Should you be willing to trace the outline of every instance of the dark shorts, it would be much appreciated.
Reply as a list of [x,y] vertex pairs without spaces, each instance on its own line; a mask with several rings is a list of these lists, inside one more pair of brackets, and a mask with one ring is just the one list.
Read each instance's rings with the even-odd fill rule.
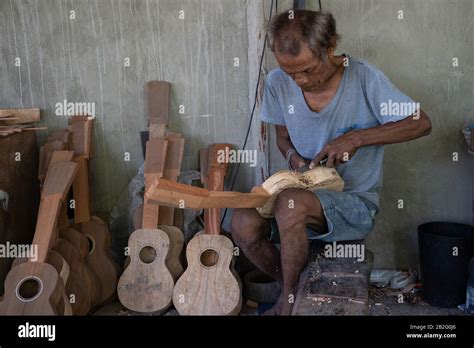
[[[317,239],[326,242],[353,240],[363,240],[374,229],[374,217],[378,212],[378,207],[367,199],[354,193],[341,192],[329,190],[317,190],[313,191],[321,203],[328,227],[328,230],[322,233],[307,227],[306,232],[309,239]],[[276,243],[279,243],[279,238],[278,227],[275,219],[271,219],[271,240]]]

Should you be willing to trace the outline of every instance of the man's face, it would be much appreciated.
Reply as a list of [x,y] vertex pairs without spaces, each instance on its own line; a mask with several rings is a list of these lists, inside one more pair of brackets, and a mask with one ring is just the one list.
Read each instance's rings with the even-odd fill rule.
[[315,56],[308,46],[309,45],[304,45],[301,50],[298,56],[285,55],[279,54],[277,50],[275,50],[275,57],[281,69],[290,76],[301,89],[305,92],[310,92],[320,87],[322,83],[321,80],[323,73],[327,67],[322,60]]

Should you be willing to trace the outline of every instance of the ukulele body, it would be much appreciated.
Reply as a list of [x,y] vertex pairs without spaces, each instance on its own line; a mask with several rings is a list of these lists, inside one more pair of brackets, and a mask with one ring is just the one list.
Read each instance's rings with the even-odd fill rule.
[[81,224],[81,232],[88,240],[88,248],[86,258],[86,264],[97,277],[101,286],[101,292],[98,300],[98,304],[103,304],[109,301],[115,297],[118,280],[118,267],[110,255],[111,239],[110,233],[104,221],[97,217],[91,215],[91,220]]
[[[165,263],[173,277],[175,283],[179,277],[183,274],[184,270],[183,266],[180,261],[180,257],[184,246],[184,234],[178,227],[169,225],[158,225],[158,229],[160,229],[165,232],[168,236],[170,241],[170,247],[166,259]],[[138,229],[142,228],[143,210],[143,204],[141,204],[136,210],[134,214],[133,221],[134,228]],[[125,261],[125,267],[128,266],[129,260]]]
[[134,232],[129,239],[130,263],[123,273],[118,283],[117,291],[120,302],[127,308],[132,311],[140,313],[155,313],[163,311],[168,308],[171,303],[174,282],[170,272],[165,265],[165,261],[169,247],[169,239],[167,235],[164,231],[157,229],[141,229]]
[[[232,315],[236,313],[240,310],[241,302],[241,295],[239,283],[231,269],[231,264],[233,256],[233,244],[230,239],[222,235],[200,234],[194,237],[189,243],[186,250],[186,255],[188,263],[188,267],[176,284],[173,293],[173,302],[178,312],[182,315]],[[207,260],[214,260],[209,263]]]
[[174,226],[168,225],[158,225],[158,229],[162,230],[168,235],[170,242],[168,253],[165,262],[166,266],[170,272],[175,282],[179,279],[179,277],[183,274],[184,270],[183,266],[180,261],[180,257],[184,246],[184,236],[182,231],[178,228]]
[[24,262],[11,269],[6,278],[5,283],[5,293],[0,305],[0,315],[57,315],[62,314],[58,308],[62,306],[64,287],[63,281],[55,268],[51,265],[46,263],[32,262]]

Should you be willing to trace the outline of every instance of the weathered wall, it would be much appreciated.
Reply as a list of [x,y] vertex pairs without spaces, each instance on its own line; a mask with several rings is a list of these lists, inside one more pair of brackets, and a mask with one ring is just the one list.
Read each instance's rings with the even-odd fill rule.
[[[431,117],[433,129],[431,135],[411,142],[386,146],[384,162],[384,186],[380,204],[381,211],[376,218],[376,229],[367,241],[368,248],[375,252],[375,267],[400,267],[417,266],[417,225],[430,221],[450,221],[470,224],[472,220],[472,195],[473,157],[468,157],[461,130],[466,123],[474,121],[474,62],[472,58],[474,43],[474,10],[472,0],[447,1],[443,0],[373,0],[322,0],[322,8],[333,13],[342,39],[337,51],[361,58],[380,68],[396,86],[421,104],[421,108]],[[271,159],[272,171],[283,165],[279,151],[273,145]],[[307,8],[315,10],[319,8],[316,0],[307,1]],[[452,61],[454,57],[458,57],[459,67],[453,67]],[[398,199],[403,199],[404,209],[398,209]],[[285,0],[280,11],[293,3]],[[402,9],[404,19],[398,20],[398,13]],[[454,152],[459,154],[458,162],[453,161]],[[274,145],[274,134],[270,141]]]
[[[247,50],[248,46],[246,4],[245,0],[209,0],[205,1],[175,0],[0,0],[0,12],[1,67],[0,74],[0,104],[2,108],[41,107],[43,120],[49,131],[65,127],[67,123],[64,117],[56,117],[54,105],[66,99],[71,102],[95,102],[97,118],[95,135],[96,155],[92,163],[94,206],[96,210],[106,212],[112,208],[121,192],[143,161],[139,132],[146,129],[145,85],[148,80],[164,80],[172,82],[170,128],[183,134],[186,138],[184,169],[197,168],[198,149],[212,142],[227,142],[241,146],[249,115],[248,86],[249,80]],[[242,178],[254,176],[248,165],[241,168]],[[21,67],[15,67],[15,57],[21,58]],[[124,152],[130,152],[130,162],[124,161]],[[39,134],[40,143],[44,141],[47,131]],[[184,114],[179,114],[179,105],[184,105]],[[239,67],[234,66],[234,58],[239,58]],[[124,66],[126,57],[131,62],[129,67]],[[75,19],[70,18],[71,10],[75,11]],[[180,10],[184,11],[184,19],[179,18]],[[252,136],[249,145],[254,148]]]

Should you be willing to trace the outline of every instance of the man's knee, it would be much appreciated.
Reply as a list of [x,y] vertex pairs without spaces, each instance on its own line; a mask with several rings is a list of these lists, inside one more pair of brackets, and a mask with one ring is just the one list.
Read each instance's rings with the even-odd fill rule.
[[231,221],[231,233],[235,243],[240,247],[244,248],[252,245],[262,238],[269,228],[268,221],[260,216],[255,209],[235,209]]
[[280,193],[275,202],[275,215],[279,228],[282,229],[290,228],[299,224],[305,224],[309,222],[313,219],[317,219],[323,216],[322,206],[317,197],[312,192],[300,189],[287,189]]

